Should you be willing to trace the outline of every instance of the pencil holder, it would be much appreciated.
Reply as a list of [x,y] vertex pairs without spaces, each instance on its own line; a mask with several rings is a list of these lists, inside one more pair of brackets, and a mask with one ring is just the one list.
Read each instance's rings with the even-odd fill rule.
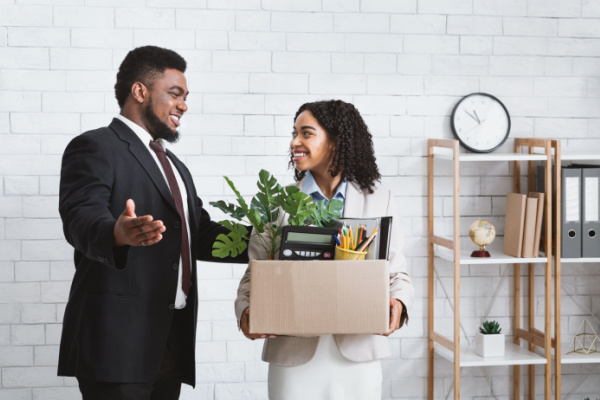
[[336,246],[335,260],[364,260],[367,253],[366,251],[364,252],[359,252],[345,249],[338,246]]

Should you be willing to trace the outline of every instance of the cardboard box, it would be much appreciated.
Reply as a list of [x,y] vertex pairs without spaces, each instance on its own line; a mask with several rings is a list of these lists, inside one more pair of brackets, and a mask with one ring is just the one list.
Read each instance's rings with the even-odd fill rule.
[[252,260],[250,264],[251,281],[250,286],[250,332],[296,336],[314,336],[333,333],[344,334],[376,334],[387,333],[389,326],[389,260],[341,261],[272,261]]

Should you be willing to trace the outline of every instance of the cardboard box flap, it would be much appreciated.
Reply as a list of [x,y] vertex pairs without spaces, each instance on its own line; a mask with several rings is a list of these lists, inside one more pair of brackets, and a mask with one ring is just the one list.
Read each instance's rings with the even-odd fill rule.
[[267,261],[251,260],[250,315],[250,332],[300,336],[312,336],[331,333],[386,333],[389,326],[389,263],[385,260],[359,261]]

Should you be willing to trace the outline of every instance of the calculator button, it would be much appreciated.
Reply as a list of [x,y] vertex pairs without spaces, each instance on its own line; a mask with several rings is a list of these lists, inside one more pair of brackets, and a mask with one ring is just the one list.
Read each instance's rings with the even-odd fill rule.
[[321,254],[322,253],[318,252],[313,253],[316,255],[314,256],[318,256],[317,257],[321,255]]
[[310,257],[314,257],[315,256],[315,252],[310,252]]
[[330,252],[324,252],[323,254],[323,258],[328,259],[330,259],[332,256]]
[[291,256],[292,254],[292,250],[288,249],[286,249],[283,251],[283,255],[287,257]]

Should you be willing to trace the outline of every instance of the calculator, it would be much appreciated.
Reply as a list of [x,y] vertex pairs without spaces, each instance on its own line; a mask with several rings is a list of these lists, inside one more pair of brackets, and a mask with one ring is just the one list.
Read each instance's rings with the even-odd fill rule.
[[288,225],[283,227],[280,251],[280,260],[333,260],[336,246],[334,236],[338,231],[337,229],[311,226],[292,226]]

